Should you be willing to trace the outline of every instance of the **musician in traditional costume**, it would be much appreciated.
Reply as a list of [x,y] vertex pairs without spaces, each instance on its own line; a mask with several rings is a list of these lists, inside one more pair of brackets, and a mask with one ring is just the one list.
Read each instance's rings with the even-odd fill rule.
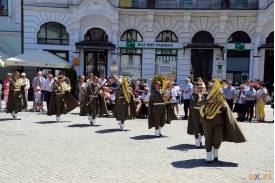
[[96,123],[96,116],[98,115],[99,111],[100,104],[99,101],[99,96],[100,88],[99,81],[98,77],[94,76],[93,78],[93,82],[89,83],[86,88],[88,97],[89,99],[88,103],[85,104],[88,106],[89,112],[89,116],[88,118],[92,126],[94,126]]
[[203,126],[200,113],[200,106],[197,104],[201,101],[205,99],[207,95],[206,93],[206,89],[205,85],[203,81],[195,83],[195,90],[191,95],[190,105],[189,112],[188,125],[187,129],[187,133],[191,135],[194,135],[195,139],[195,146],[197,147],[201,147],[202,145],[202,137],[204,133],[203,130]]
[[173,120],[177,118],[172,107],[172,105],[169,105],[170,103],[171,98],[167,95],[166,85],[167,81],[163,76],[155,76],[152,81],[153,87],[154,88],[151,93],[149,100],[148,126],[150,130],[153,126],[155,129],[155,136],[158,137],[162,136],[162,129],[166,123],[170,124],[171,120]]
[[120,82],[120,85],[116,88],[115,95],[115,109],[114,114],[116,118],[117,122],[118,121],[120,122],[118,124],[121,130],[125,130],[125,121],[129,119],[131,119],[135,117],[135,113],[136,111],[133,97],[133,93],[129,90],[128,83],[128,79],[126,78],[122,78]]
[[9,99],[7,103],[6,112],[7,113],[11,113],[12,117],[15,119],[20,120],[19,116],[18,118],[18,113],[27,107],[27,105],[23,92],[22,88],[25,86],[25,82],[20,78],[20,73],[16,71],[15,71],[12,76],[12,80],[9,86],[9,93],[8,97]]
[[61,122],[61,114],[66,114],[71,111],[77,107],[78,107],[78,103],[76,99],[74,98],[70,92],[70,86],[64,82],[64,77],[62,76],[60,76],[56,79],[58,80],[54,82],[53,87],[52,94],[50,99],[49,108],[47,114],[50,115],[56,115],[56,118],[57,122]]
[[218,151],[222,142],[223,141],[241,143],[246,141],[244,136],[237,123],[229,106],[228,105],[222,92],[222,82],[217,79],[213,81],[212,87],[205,101],[199,102],[199,103],[203,104],[200,109],[200,113],[203,121],[203,126],[205,138],[206,156],[206,161],[210,163],[214,160],[214,161],[218,161]]

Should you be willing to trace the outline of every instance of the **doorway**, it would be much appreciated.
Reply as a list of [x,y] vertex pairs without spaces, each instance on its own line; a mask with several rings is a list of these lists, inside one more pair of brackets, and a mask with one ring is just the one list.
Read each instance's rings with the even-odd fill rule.
[[226,75],[226,79],[229,80],[233,81],[233,83],[237,83],[239,84],[243,82],[244,81],[249,79],[249,74],[250,56],[250,51],[242,51],[228,50],[227,53],[227,67],[226,65],[227,70]]
[[191,75],[193,79],[198,78],[196,77],[201,77],[203,80],[208,81],[212,79],[213,61],[213,49],[192,49],[191,52]]
[[269,90],[269,92],[272,91],[274,82],[274,51],[273,49],[271,50],[265,50],[265,55],[264,72],[264,81],[267,86],[267,87]]
[[101,77],[99,76],[104,75],[106,78],[107,76],[107,60],[108,54],[107,50],[103,51],[85,51],[84,56],[84,74],[87,75],[91,74],[91,73],[95,75],[96,76]]

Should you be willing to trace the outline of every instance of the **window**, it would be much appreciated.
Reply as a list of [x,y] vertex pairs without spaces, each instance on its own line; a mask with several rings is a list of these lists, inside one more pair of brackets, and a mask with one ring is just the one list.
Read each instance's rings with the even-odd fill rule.
[[161,34],[160,32],[156,39],[157,42],[178,42],[178,38],[174,32],[168,30],[164,30],[166,31],[162,31]]
[[205,43],[209,44],[214,43],[214,39],[212,35],[210,35],[212,34],[206,31],[200,31],[198,32],[194,35],[192,39],[192,43]]
[[142,75],[142,69],[141,71],[142,65],[141,66],[142,56],[142,49],[128,49],[122,48],[121,51],[120,69],[120,75],[123,76],[127,76],[132,78],[133,79],[140,79]]
[[[178,50],[176,49],[156,49],[155,71],[155,74],[160,74],[165,75],[170,77],[168,78],[172,78],[176,79],[177,68]],[[178,42],[178,38],[174,32],[167,30],[160,32],[156,39],[157,42]]]
[[37,40],[38,44],[42,44],[61,45],[69,45],[69,35],[66,29],[62,24],[55,22],[50,22],[43,24],[40,28],[39,32],[37,34]]
[[126,31],[122,34],[121,39],[121,41],[125,41],[132,40],[139,42],[142,42],[143,40],[143,38],[139,32],[135,30],[131,29]]
[[[142,49],[130,49],[122,48],[120,51],[121,55],[120,66],[120,75],[130,77],[134,79],[140,79],[142,75],[142,63],[141,65],[142,59]],[[129,29],[123,33],[120,40],[123,41],[127,41],[132,40],[138,42],[142,42],[143,40],[143,38],[139,32],[133,29]]]
[[105,31],[99,28],[93,28],[91,29],[86,33],[84,38],[86,42],[87,41],[106,41],[107,43],[108,39],[108,36]]
[[176,49],[156,49],[156,56],[155,73],[157,74],[168,75],[176,79],[177,58],[178,50]]
[[232,34],[231,35],[228,39],[228,43],[251,43],[251,39],[247,33],[242,31],[239,31],[235,32]]
[[8,16],[8,0],[0,0],[0,16]]

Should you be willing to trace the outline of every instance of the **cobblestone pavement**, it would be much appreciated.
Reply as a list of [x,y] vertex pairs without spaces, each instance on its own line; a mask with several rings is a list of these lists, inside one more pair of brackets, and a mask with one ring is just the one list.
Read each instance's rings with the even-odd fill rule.
[[[151,136],[155,131],[147,129],[147,120],[139,119],[125,122],[129,131],[122,132],[117,130],[117,122],[112,118],[101,118],[97,120],[98,127],[90,127],[86,117],[77,116],[78,109],[69,114],[62,117],[63,123],[55,123],[55,116],[49,117],[44,114],[21,112],[22,121],[11,120],[8,114],[0,113],[0,182],[28,183],[53,182],[61,183],[66,182],[80,183],[93,182],[114,183],[118,182],[127,183],[133,182],[144,183],[189,183],[240,182],[272,182],[273,176],[273,123],[239,123],[248,141],[242,144],[226,143],[222,144],[219,158],[221,162],[209,165],[204,162],[205,150],[193,148],[194,138],[186,134],[187,120],[178,120],[164,127],[163,132],[167,137],[155,139]],[[267,120],[273,121],[272,109],[267,106]]]

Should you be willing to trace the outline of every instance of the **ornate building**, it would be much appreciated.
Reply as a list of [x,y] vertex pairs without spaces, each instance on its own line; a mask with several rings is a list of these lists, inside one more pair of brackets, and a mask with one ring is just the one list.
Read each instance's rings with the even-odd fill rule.
[[24,9],[24,52],[35,49],[48,50],[62,57],[72,63],[78,74],[87,74],[91,73],[109,75],[113,73],[120,75],[127,75],[137,79],[141,77],[148,79],[158,73],[165,74],[182,84],[185,77],[189,76],[194,77],[200,76],[206,79],[213,77],[219,77],[223,79],[230,79],[238,82],[248,79],[258,79],[273,82],[273,77],[269,76],[273,67],[273,1],[269,0],[145,0],[64,0],[57,1],[50,0],[25,0]]
[[[2,0],[0,2],[0,60],[2,59],[3,60],[16,55],[21,54],[21,5],[20,1]],[[6,72],[10,72],[14,69],[19,69],[17,68],[1,68],[0,77],[1,78],[3,78]]]

